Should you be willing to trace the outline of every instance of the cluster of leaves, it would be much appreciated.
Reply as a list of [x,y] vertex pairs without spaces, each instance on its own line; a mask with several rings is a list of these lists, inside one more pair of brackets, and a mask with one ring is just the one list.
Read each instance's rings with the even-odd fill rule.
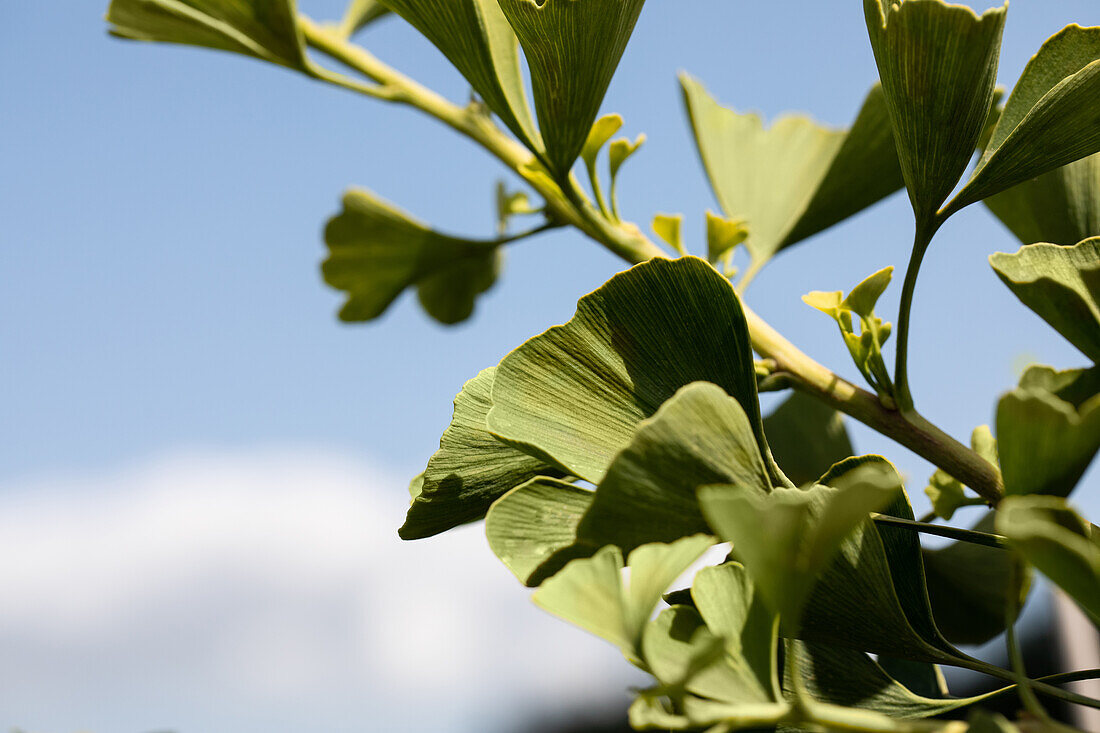
[[[400,536],[417,540],[484,518],[490,547],[545,609],[613,643],[655,682],[630,708],[636,728],[1016,732],[1015,724],[980,711],[982,699],[1018,690],[1036,726],[1054,731],[1034,692],[1100,707],[1097,702],[976,660],[957,648],[1009,633],[1037,568],[1100,625],[1100,532],[1065,503],[1100,446],[1100,28],[1067,27],[1040,47],[1002,107],[994,87],[1005,8],[981,14],[937,0],[864,0],[868,31],[880,77],[847,130],[832,130],[797,115],[770,124],[722,106],[691,76],[681,78],[684,98],[701,159],[723,213],[707,212],[707,259],[687,255],[679,215],[657,214],[652,228],[680,256],[642,261],[580,300],[574,318],[526,342],[464,385],[438,451],[410,486],[411,506]],[[645,138],[611,140],[624,123],[617,115],[596,117],[645,0],[355,0],[340,24],[321,30],[297,14],[293,0],[113,0],[108,15],[114,33],[130,38],[193,44],[242,53],[385,99],[415,104],[485,144],[546,201],[537,207],[528,192],[498,188],[499,233],[483,240],[444,235],[364,190],[351,191],[326,229],[325,280],[348,295],[342,319],[374,320],[407,288],[415,288],[427,313],[446,324],[465,320],[497,276],[502,245],[569,222],[620,253],[643,235],[621,219],[615,187],[621,168]],[[982,200],[1025,245],[1017,253],[992,256],[993,271],[1023,303],[1074,344],[1092,364],[1068,371],[1033,366],[997,404],[995,425],[976,428],[971,449],[946,447],[996,479],[984,486],[941,466],[926,489],[938,517],[947,520],[967,504],[993,507],[972,530],[916,520],[901,478],[886,458],[855,454],[837,409],[863,414],[834,394],[816,393],[795,356],[770,354],[761,327],[750,322],[738,292],[772,257],[904,187],[912,203],[916,236],[903,290],[893,374],[882,351],[894,328],[874,312],[894,268],[870,275],[849,292],[811,292],[803,300],[834,319],[876,406],[911,431],[923,430],[905,377],[908,316],[921,260],[935,233],[953,213]],[[391,12],[417,28],[463,74],[477,98],[458,115],[443,112],[349,41],[353,34]],[[938,664],[983,671],[1009,684],[981,698],[949,698]],[[375,85],[347,79],[310,59],[308,45],[364,72]],[[710,547],[727,544],[724,561],[699,571],[686,589],[668,591]],[[798,387],[771,416],[761,415],[759,389]],[[539,227],[507,237],[511,216],[542,216]],[[945,535],[955,541],[938,551],[921,548],[919,531]],[[591,201],[572,176],[578,160],[587,170]],[[598,162],[607,148],[610,194],[602,189]],[[732,256],[747,251],[750,266],[738,282]],[[969,722],[946,722],[937,716],[973,707]],[[978,162],[964,183],[959,182],[977,150]],[[530,99],[519,50],[530,69]]]

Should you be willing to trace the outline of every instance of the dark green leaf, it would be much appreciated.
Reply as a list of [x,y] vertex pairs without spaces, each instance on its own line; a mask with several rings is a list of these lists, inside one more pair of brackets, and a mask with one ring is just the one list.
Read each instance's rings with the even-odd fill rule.
[[519,39],[530,67],[536,109],[542,134],[546,144],[546,159],[551,172],[559,178],[566,176],[580,152],[596,118],[605,94],[643,6],[644,0],[538,0],[500,0],[500,6]]
[[992,105],[1005,12],[1005,8],[991,9],[979,16],[966,6],[948,4],[939,0],[863,0],[867,26],[895,136],[902,172],[918,222],[929,222],[958,181],[972,157]]
[[421,539],[483,517],[492,503],[506,492],[540,475],[561,476],[560,472],[492,437],[486,430],[485,420],[490,407],[490,393],[497,367],[492,367],[484,370],[466,384],[456,398],[453,420],[441,438],[439,451],[432,456],[423,475],[421,491],[413,499],[405,524],[399,531],[403,539]]
[[775,460],[788,478],[797,486],[813,482],[834,464],[852,455],[854,451],[840,414],[820,400],[796,391],[763,421],[764,429]]
[[987,207],[1025,244],[1042,242],[1065,245],[1071,245],[1088,238],[1100,236],[1100,152],[1019,184],[984,200]]
[[311,68],[305,53],[302,35],[297,26],[295,0],[152,0],[111,0],[106,19],[111,25],[111,34],[135,40],[166,42],[200,46],[239,53],[306,72]]
[[681,82],[699,153],[719,203],[728,218],[743,222],[749,233],[746,244],[757,268],[786,246],[797,243],[872,204],[901,187],[902,183],[897,157],[879,87],[872,88],[851,130],[829,130],[800,115],[779,118],[767,129],[757,114],[740,114],[719,105],[696,79],[682,74]]
[[492,433],[534,455],[539,455],[571,474],[599,484],[614,456],[632,441],[638,423],[651,415],[681,387],[696,381],[712,381],[741,403],[760,445],[764,444],[756,393],[756,378],[744,315],[732,286],[705,261],[691,257],[674,260],[654,259],[618,275],[579,302],[574,319],[526,342],[502,360],[493,389],[488,425]]
[[1047,40],[1029,62],[1007,102],[981,158],[969,181],[948,207],[955,210],[1051,170],[1100,151],[1100,113],[1096,104],[1100,89],[1100,27],[1084,28],[1072,24]]
[[[490,547],[500,560],[527,586],[536,586],[581,553],[565,555],[561,552],[572,547],[576,541],[576,530],[582,516],[592,503],[593,493],[566,482],[540,476],[512,490],[493,503],[486,516],[486,533]],[[589,548],[587,555],[599,547]]]
[[1100,363],[1100,236],[1068,246],[1041,243],[1024,246],[1014,254],[996,253],[990,257],[990,262],[1000,278],[1022,302],[1038,314],[1092,360]]
[[417,286],[420,302],[431,316],[446,325],[461,322],[471,315],[476,297],[495,283],[500,257],[497,242],[460,239],[440,234],[367,191],[350,191],[343,199],[344,210],[328,222],[324,236],[330,252],[322,268],[326,283],[348,293],[348,298],[339,315],[344,321],[368,321],[380,316],[406,287]]
[[486,104],[527,147],[538,154],[542,148],[542,141],[532,119],[526,96],[518,54],[516,37],[496,0],[382,0],[395,12],[402,16],[438,48],[463,75]]
[[577,533],[581,539],[595,545],[614,544],[627,551],[647,542],[668,542],[687,535],[710,531],[696,501],[696,489],[703,484],[736,483],[766,495],[772,486],[750,423],[740,403],[713,384],[699,382],[682,388],[660,408],[653,417],[640,423],[631,442],[614,458]]
[[1100,626],[1100,538],[1096,528],[1067,506],[1063,499],[1055,497],[1030,496],[1006,498],[999,507],[996,519],[996,530],[1007,537],[1015,550],[1075,600],[1096,624]]

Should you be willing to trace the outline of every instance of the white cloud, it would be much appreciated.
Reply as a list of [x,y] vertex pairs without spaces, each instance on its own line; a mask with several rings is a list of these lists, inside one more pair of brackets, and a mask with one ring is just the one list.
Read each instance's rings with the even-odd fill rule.
[[405,481],[346,458],[302,450],[271,450],[244,455],[192,454],[175,456],[107,476],[39,478],[0,486],[0,725],[55,731],[93,729],[100,733],[162,729],[208,733],[261,731],[483,731],[526,710],[559,711],[564,707],[625,701],[626,665],[613,649],[534,609],[526,592],[491,555],[478,526],[422,542],[402,543],[395,535],[406,505]]

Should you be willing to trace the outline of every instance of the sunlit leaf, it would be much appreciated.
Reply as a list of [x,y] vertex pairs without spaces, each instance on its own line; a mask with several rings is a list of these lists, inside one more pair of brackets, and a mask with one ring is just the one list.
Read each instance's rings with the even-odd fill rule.
[[530,67],[536,109],[542,134],[546,144],[546,160],[552,173],[560,178],[566,175],[579,155],[598,113],[605,94],[643,6],[643,0],[500,0],[500,6],[519,39]]
[[778,488],[767,494],[743,485],[707,486],[699,489],[699,500],[709,524],[726,540],[733,544],[735,554],[742,559],[757,589],[790,629],[797,628],[804,607],[816,583],[843,542],[867,517],[869,512],[879,509],[891,500],[897,489],[896,485],[875,466],[867,465],[829,486],[818,485],[805,489]]
[[492,437],[486,430],[485,419],[490,407],[490,393],[497,367],[492,367],[484,370],[466,384],[456,398],[453,419],[440,441],[440,449],[432,456],[423,475],[421,488],[413,498],[405,524],[399,531],[403,539],[418,539],[428,537],[482,517],[496,499],[512,489],[540,475],[561,476],[560,472]]
[[766,129],[758,114],[741,114],[720,106],[696,79],[683,74],[681,82],[699,153],[717,198],[727,218],[743,222],[748,232],[746,244],[757,268],[780,250],[816,233],[869,206],[903,186],[898,161],[880,88],[872,88],[851,130],[830,130],[803,116],[782,116]]
[[592,557],[574,560],[535,591],[532,598],[541,608],[618,646],[629,659],[638,660],[643,629],[665,590],[680,575],[703,553],[713,540],[703,536],[684,538],[668,545],[647,545],[637,548],[629,555],[630,579],[628,585],[624,585],[622,552],[615,546],[607,546],[597,551]]
[[484,102],[518,138],[534,152],[542,151],[542,142],[531,115],[527,100],[519,58],[516,36],[502,12],[497,0],[382,0],[395,12],[403,17],[439,49],[467,80]]
[[471,316],[476,298],[495,282],[499,264],[498,242],[469,240],[447,236],[431,229],[369,192],[356,190],[346,194],[343,201],[343,211],[328,222],[324,234],[330,253],[322,268],[327,284],[348,294],[348,299],[340,312],[341,319],[347,321],[368,321],[380,316],[406,288],[416,286],[421,304],[432,317],[446,325],[460,322]]
[[[592,503],[593,492],[563,481],[541,476],[512,490],[493,503],[486,516],[486,533],[490,547],[500,560],[526,585],[536,586],[577,556],[584,556],[583,552],[563,553],[575,544],[578,522]],[[599,546],[587,550],[589,554]]]
[[1036,390],[1050,393],[1078,409],[1091,398],[1100,393],[1100,365],[1085,369],[1074,369],[1059,371],[1048,366],[1031,365],[1020,378],[1019,388],[1025,390]]
[[[972,499],[967,497],[963,484],[942,469],[937,469],[929,479],[929,484],[924,491],[930,500],[936,515],[949,521],[958,509],[975,503]],[[989,426],[983,425],[973,430],[971,438],[971,448],[980,456],[994,466],[999,466],[996,441]]]
[[1100,364],[1100,236],[1068,246],[1041,243],[1027,245],[1014,254],[996,253],[990,257],[990,262],[1000,278],[1022,302],[1038,314],[1092,360]]
[[640,423],[630,443],[614,458],[579,529],[578,537],[594,545],[615,544],[627,551],[647,542],[668,542],[687,535],[710,532],[696,500],[696,489],[704,484],[735,483],[766,494],[772,486],[751,425],[740,403],[713,384],[699,382],[682,388],[660,408],[653,417]]
[[991,9],[979,16],[968,7],[935,0],[864,0],[866,22],[892,124],[904,179],[918,222],[927,223],[956,185],[972,157],[992,106],[1005,12],[1005,8]]
[[1095,527],[1067,506],[1062,498],[1030,496],[1026,497],[1009,497],[999,507],[996,519],[997,530],[1008,538],[1013,548],[1075,600],[1096,624],[1100,626],[1100,536]]
[[657,214],[654,218],[652,226],[655,233],[678,254],[686,254],[682,234],[683,214]]
[[609,162],[610,172],[613,180],[616,178],[622,166],[641,146],[645,141],[647,137],[643,134],[639,134],[633,142],[625,138],[612,141],[609,150]]
[[[729,259],[735,247],[745,242],[749,235],[749,230],[744,220],[731,220],[716,215],[708,210],[706,217],[706,233],[708,245],[708,260],[714,263]],[[723,272],[728,276],[729,272]]]
[[795,390],[777,409],[764,419],[764,430],[774,457],[780,468],[795,485],[804,485],[815,481],[833,465],[854,454],[853,448],[840,414],[820,400]]
[[1065,245],[1071,245],[1088,238],[1100,236],[1100,152],[1019,184],[984,200],[986,206],[1025,244],[1044,242]]
[[296,0],[135,0],[112,0],[106,18],[114,35],[136,40],[166,42],[200,46],[239,53],[307,72],[311,65],[306,56],[301,31],[296,27]]
[[341,32],[344,36],[349,38],[359,31],[383,16],[387,15],[391,11],[379,0],[351,0],[346,10],[340,25]]
[[577,312],[569,323],[553,328],[521,345],[501,362],[493,389],[489,428],[494,434],[530,453],[541,456],[571,474],[599,484],[614,456],[632,440],[638,423],[651,415],[680,388],[697,380],[715,383],[741,403],[760,445],[765,445],[756,394],[756,378],[743,311],[731,284],[702,259],[687,257],[675,260],[655,259],[619,274],[579,302]]
[[980,160],[970,180],[948,207],[955,210],[1051,170],[1100,151],[1100,114],[1095,101],[1100,95],[1100,27],[1084,28],[1071,24],[1047,40],[1027,65],[1009,98]]

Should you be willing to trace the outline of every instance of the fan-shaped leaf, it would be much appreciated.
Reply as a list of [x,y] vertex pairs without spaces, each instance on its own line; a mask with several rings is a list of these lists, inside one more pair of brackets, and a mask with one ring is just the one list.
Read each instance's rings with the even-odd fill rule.
[[540,127],[546,146],[546,161],[552,173],[560,178],[566,176],[579,154],[596,118],[604,96],[642,8],[643,0],[500,0],[500,6],[519,39],[530,67],[536,109]]
[[501,362],[493,388],[489,429],[502,439],[561,467],[564,471],[598,484],[603,478],[613,457],[632,440],[638,423],[651,415],[681,387],[696,381],[712,381],[741,403],[761,447],[765,445],[756,394],[756,378],[744,315],[732,285],[704,261],[690,256],[676,260],[654,259],[618,275],[579,302],[577,312],[569,323],[553,328],[521,345]]
[[781,117],[766,129],[758,115],[738,113],[719,105],[696,79],[683,74],[681,82],[698,150],[718,201],[728,218],[743,221],[748,233],[746,244],[757,268],[782,249],[808,237],[869,206],[902,186],[900,171],[880,88],[873,87],[850,131],[829,130],[802,116]]
[[344,321],[368,321],[380,316],[407,287],[416,286],[421,304],[432,317],[446,325],[461,322],[471,315],[476,297],[495,283],[499,264],[499,242],[462,239],[441,234],[416,221],[412,217],[366,191],[350,191],[343,199],[344,210],[328,222],[324,237],[330,253],[322,268],[326,283],[348,293],[348,298],[339,315]]
[[1064,245],[1071,245],[1092,237],[1100,237],[1100,152],[1019,184],[1003,192],[985,199],[984,203],[1025,245],[1042,242]]
[[497,0],[383,0],[387,6],[404,18],[437,47],[466,79],[485,103],[528,148],[537,153],[542,149],[541,139],[532,119],[526,96],[515,34],[503,14]]
[[956,185],[972,157],[992,106],[1005,8],[991,9],[979,16],[966,6],[948,4],[940,0],[863,0],[867,26],[892,124],[902,171],[917,220],[926,224]]
[[1100,107],[1096,103],[1100,90],[1100,27],[1084,28],[1071,24],[1047,40],[1029,62],[1007,102],[981,158],[969,181],[950,204],[948,210],[953,211],[1046,172],[1100,151]]
[[346,10],[340,25],[341,34],[349,38],[359,31],[376,20],[388,14],[390,10],[379,0],[351,0]]
[[647,542],[669,542],[686,535],[709,532],[694,493],[700,485],[719,483],[739,484],[764,494],[771,490],[771,483],[751,425],[740,403],[713,384],[698,382],[682,388],[660,408],[653,417],[640,423],[631,442],[616,456],[597,489],[595,497],[577,532],[581,539],[593,545],[614,544],[627,551]]
[[1000,278],[1022,302],[1038,314],[1092,360],[1100,364],[1100,236],[1068,246],[1041,243],[1024,246],[1015,254],[996,253],[990,257],[990,262]]
[[774,457],[780,468],[793,483],[799,486],[813,482],[838,462],[853,455],[853,448],[840,414],[819,400],[796,391],[762,422]]
[[308,72],[310,68],[301,33],[296,24],[296,0],[168,0],[112,0],[107,13],[111,33],[128,39],[186,44],[236,52],[281,65]]
[[440,449],[432,456],[424,473],[420,491],[413,498],[406,521],[399,534],[405,539],[422,539],[483,517],[492,503],[505,493],[537,476],[561,476],[560,472],[492,437],[486,430],[485,421],[491,405],[490,397],[496,366],[484,370],[466,384],[456,398],[453,419],[440,441]]

